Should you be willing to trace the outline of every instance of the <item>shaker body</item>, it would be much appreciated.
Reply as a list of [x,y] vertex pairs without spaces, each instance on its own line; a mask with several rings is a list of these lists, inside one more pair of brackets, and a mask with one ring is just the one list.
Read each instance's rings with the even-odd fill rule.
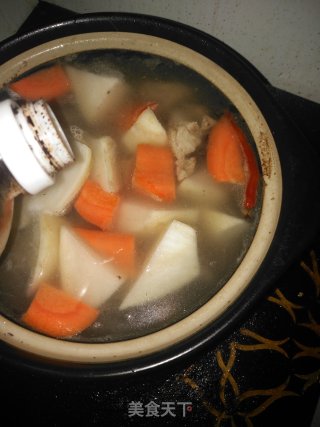
[[20,102],[9,99],[0,102],[0,256],[4,248],[10,232],[13,210],[13,199],[21,193],[36,194],[55,183],[55,174],[74,161],[74,155],[66,137],[50,106],[43,100],[32,102]]

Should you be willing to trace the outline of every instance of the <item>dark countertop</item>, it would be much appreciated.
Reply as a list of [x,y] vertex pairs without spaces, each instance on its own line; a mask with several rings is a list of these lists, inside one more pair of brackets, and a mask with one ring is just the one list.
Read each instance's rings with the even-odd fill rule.
[[[180,366],[174,365],[151,374],[111,381],[102,379],[81,380],[43,374],[19,368],[4,361],[0,354],[0,372],[4,396],[1,401],[2,407],[7,409],[8,425],[19,425],[28,421],[35,424],[51,426],[69,425],[102,426],[151,425],[258,427],[283,424],[293,427],[309,427],[311,422],[319,394],[320,357],[319,353],[320,315],[319,307],[320,287],[320,236],[314,236],[314,242],[288,270],[264,299],[260,302],[237,329],[216,346],[210,346],[187,360]],[[272,87],[271,91],[288,116],[293,120],[316,149],[320,152],[320,105]],[[35,19],[41,14],[49,23],[53,21],[53,14],[49,14],[43,2],[26,21],[21,30],[31,29]],[[63,10],[55,8],[60,17]]]

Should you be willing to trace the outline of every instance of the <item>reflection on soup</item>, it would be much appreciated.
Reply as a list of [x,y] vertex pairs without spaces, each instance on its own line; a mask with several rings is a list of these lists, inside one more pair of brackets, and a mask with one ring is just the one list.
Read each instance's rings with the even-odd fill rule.
[[68,136],[77,160],[61,172],[53,186],[37,196],[21,195],[17,200],[14,223],[8,247],[1,259],[0,307],[2,314],[16,322],[50,336],[81,341],[107,342],[133,338],[153,332],[180,320],[201,306],[221,288],[234,272],[248,249],[257,225],[261,200],[261,180],[252,139],[238,111],[210,82],[182,65],[157,56],[125,51],[96,51],[69,56],[29,73],[10,85],[9,90],[23,99],[33,100],[43,98],[48,101]]

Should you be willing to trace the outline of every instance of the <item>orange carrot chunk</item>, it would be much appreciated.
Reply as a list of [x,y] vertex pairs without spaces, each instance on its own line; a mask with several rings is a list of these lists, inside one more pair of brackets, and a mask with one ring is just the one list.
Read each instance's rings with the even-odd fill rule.
[[10,84],[11,89],[27,100],[34,101],[41,98],[47,101],[53,100],[53,99],[64,95],[68,93],[70,89],[70,82],[62,66],[58,65],[53,66],[37,71]]
[[241,184],[245,183],[246,179],[245,166],[244,158],[237,133],[236,133],[228,115],[223,115],[212,129],[209,136],[207,151],[207,167],[209,172],[213,178],[220,182],[225,182]]
[[103,190],[99,184],[88,179],[82,188],[75,202],[74,206],[79,215],[88,222],[98,227],[103,230],[109,229],[112,225],[116,211],[120,201],[120,197],[115,193],[109,193]]
[[176,189],[173,153],[169,147],[155,146],[148,144],[139,144],[136,152],[135,167],[132,182],[134,188],[139,191],[158,201],[165,201],[170,202],[174,200],[176,196]]
[[136,248],[135,247],[135,239],[133,235],[121,233],[113,233],[76,227],[74,229],[77,234],[90,246],[97,252],[104,257],[108,259],[112,258],[114,262],[119,268],[125,270],[128,274],[133,274],[135,267]]
[[47,283],[43,283],[39,287],[27,311],[22,317],[22,321],[31,328],[47,335],[58,338],[70,337],[81,332],[90,326],[97,318],[99,314],[99,310],[91,307],[63,291]]
[[234,120],[230,113],[226,113],[221,117],[217,123],[212,129],[209,135],[207,151],[207,168],[209,172],[215,180],[222,182],[241,184],[245,184],[246,188],[244,202],[244,209],[249,210],[255,206],[259,181],[259,168],[253,151],[244,133]]

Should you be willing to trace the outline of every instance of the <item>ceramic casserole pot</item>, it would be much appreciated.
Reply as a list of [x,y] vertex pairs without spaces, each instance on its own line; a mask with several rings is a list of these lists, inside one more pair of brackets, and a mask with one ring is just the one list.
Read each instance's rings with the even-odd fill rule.
[[0,51],[0,87],[34,68],[68,55],[107,50],[125,50],[160,56],[176,62],[196,72],[219,90],[240,113],[252,137],[258,158],[262,184],[260,217],[251,244],[237,269],[221,289],[194,311],[162,329],[134,338],[114,342],[94,343],[55,339],[30,330],[3,315],[0,316],[1,356],[16,363],[37,369],[79,375],[118,376],[151,369],[192,354],[206,345],[218,342],[237,325],[308,244],[317,229],[317,218],[319,214],[319,203],[315,196],[319,190],[318,159],[309,144],[270,94],[268,82],[255,68],[236,52],[218,40],[202,32],[184,25],[158,18],[139,15],[110,13],[84,15],[14,37],[1,44]]

